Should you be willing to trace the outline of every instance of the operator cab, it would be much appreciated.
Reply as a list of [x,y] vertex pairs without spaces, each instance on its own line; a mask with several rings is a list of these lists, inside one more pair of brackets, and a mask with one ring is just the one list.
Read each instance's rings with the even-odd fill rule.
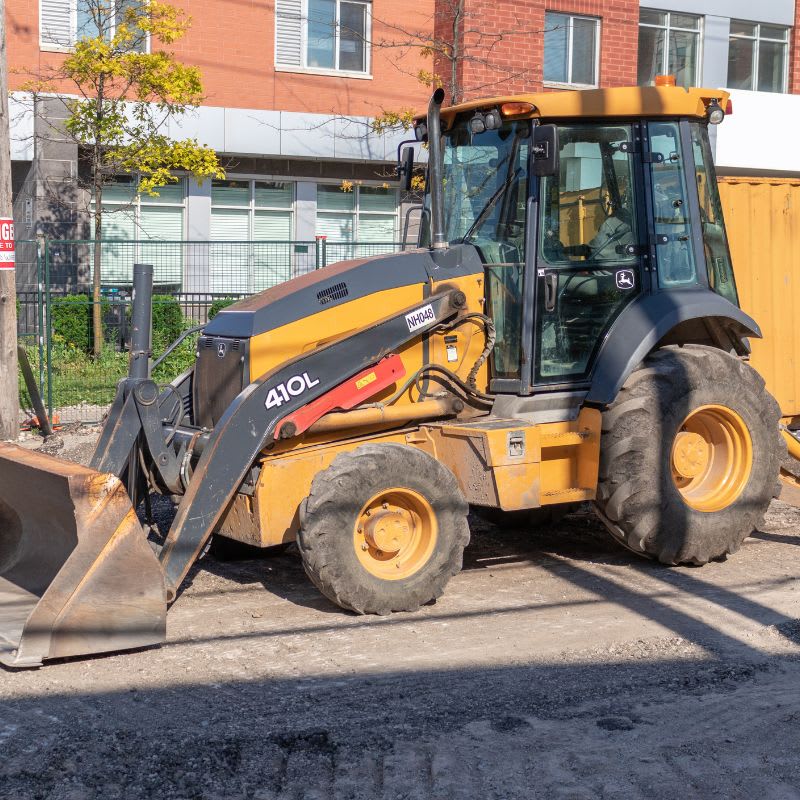
[[[449,245],[474,245],[485,265],[487,308],[497,327],[497,342],[491,359],[492,391],[525,394],[546,390],[587,388],[601,349],[620,313],[643,297],[684,289],[712,290],[737,307],[738,302],[708,136],[709,108],[718,121],[723,92],[656,87],[531,95],[462,105],[442,111],[442,184],[445,238]],[[425,247],[430,240],[430,213],[424,213],[420,244]],[[424,207],[431,208],[429,184]]]

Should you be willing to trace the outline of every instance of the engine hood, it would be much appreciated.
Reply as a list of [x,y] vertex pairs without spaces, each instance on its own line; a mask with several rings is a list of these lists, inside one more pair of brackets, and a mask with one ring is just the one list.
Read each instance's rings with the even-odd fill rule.
[[254,337],[329,308],[389,289],[447,279],[482,272],[483,265],[475,248],[470,245],[458,245],[438,252],[422,249],[337,263],[297,277],[238,302],[220,311],[204,329],[204,335],[243,338]]

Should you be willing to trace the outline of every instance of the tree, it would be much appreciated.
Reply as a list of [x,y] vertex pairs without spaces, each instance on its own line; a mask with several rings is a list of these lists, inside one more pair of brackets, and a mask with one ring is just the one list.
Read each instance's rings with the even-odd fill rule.
[[[373,48],[411,52],[415,50],[430,63],[430,68],[417,68],[413,74],[425,85],[444,88],[450,104],[456,104],[472,97],[483,96],[493,91],[508,93],[510,84],[515,84],[518,92],[537,77],[537,66],[518,54],[532,35],[542,35],[542,30],[530,26],[526,17],[507,17],[504,25],[485,18],[485,8],[468,0],[434,0],[433,14],[423,19],[412,29],[380,20],[381,34],[373,40]],[[404,58],[394,59],[398,69],[403,69]]]
[[180,180],[175,171],[187,172],[199,180],[225,176],[214,151],[193,139],[173,140],[166,134],[166,123],[199,105],[203,99],[200,69],[180,63],[167,47],[183,36],[191,23],[180,10],[156,0],[79,0],[79,20],[84,23],[77,42],[60,66],[37,76],[29,88],[36,93],[56,91],[63,99],[67,115],[58,132],[77,144],[84,169],[79,171],[78,187],[87,191],[94,225],[93,282],[93,350],[99,356],[103,345],[101,311],[101,263],[103,223],[103,188],[121,174],[138,175],[137,192],[157,196],[159,186]]
[[[473,9],[469,0],[434,0],[432,14],[426,16],[414,15],[416,24],[412,27],[373,17],[373,30],[378,31],[370,43],[376,51],[396,51],[391,59],[398,70],[414,76],[422,84],[432,89],[440,87],[445,89],[448,104],[454,105],[472,97],[515,91],[523,91],[539,78],[540,67],[519,55],[532,35],[542,35],[542,28],[532,28],[524,17],[507,17],[504,26],[485,19],[482,8]],[[414,116],[420,109],[385,109],[373,120],[372,129],[379,133],[398,128],[409,129]],[[414,53],[421,57],[425,66],[419,67],[420,59],[406,57]],[[409,61],[413,65],[410,69],[405,66]]]
[[[448,104],[453,105],[475,97],[524,91],[541,79],[541,64],[535,64],[520,54],[529,55],[530,49],[526,44],[532,36],[542,36],[544,32],[542,25],[531,27],[528,18],[516,16],[515,12],[505,9],[502,22],[485,19],[485,9],[470,0],[433,0],[432,13],[426,15],[418,12],[413,15],[414,24],[400,24],[372,15],[373,38],[367,43],[376,51],[391,52],[393,65],[401,72],[412,75],[423,85],[431,89],[441,87],[445,89]],[[415,115],[424,109],[408,108],[385,108],[371,119],[364,133],[388,134],[410,129]],[[425,183],[422,174],[415,174],[411,187],[419,191]],[[349,37],[358,36],[356,31],[347,31]]]
[[[16,290],[14,269],[4,268],[8,264],[0,264],[0,439],[17,440],[19,426],[18,414],[19,410],[17,344]],[[0,217],[12,218],[12,191],[7,80],[6,35],[4,8],[0,3],[0,13],[4,14],[0,20]]]

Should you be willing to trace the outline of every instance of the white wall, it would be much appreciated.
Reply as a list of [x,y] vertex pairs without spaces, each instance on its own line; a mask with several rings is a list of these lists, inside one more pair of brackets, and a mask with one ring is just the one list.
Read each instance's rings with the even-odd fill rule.
[[721,170],[729,169],[800,174],[800,95],[793,95],[731,90],[733,114],[725,119],[717,129],[716,163]]
[[31,95],[26,93],[10,93],[9,98],[9,116],[11,155],[12,160],[19,161],[32,161],[34,153],[34,124],[33,107]]
[[[267,157],[343,159],[350,161],[395,161],[398,142],[412,135],[403,131],[381,135],[372,134],[368,117],[336,118],[331,115],[203,106],[167,123],[169,134],[175,138],[191,137],[221,153],[245,156]],[[13,160],[31,160],[33,156],[33,105],[29,94],[15,92],[9,100]]]
[[395,161],[397,142],[410,135],[396,134],[377,135],[371,132],[368,117],[338,118],[327,115],[292,112],[204,106],[169,124],[170,135],[176,138],[192,137],[222,153],[268,157],[344,159],[351,161]]

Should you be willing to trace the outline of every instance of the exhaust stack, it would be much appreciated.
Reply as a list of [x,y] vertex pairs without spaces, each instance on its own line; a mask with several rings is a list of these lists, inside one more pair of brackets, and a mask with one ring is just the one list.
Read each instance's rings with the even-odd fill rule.
[[431,250],[447,249],[448,245],[445,233],[444,218],[444,207],[442,181],[443,177],[443,166],[441,136],[440,110],[445,94],[443,88],[438,88],[431,97],[428,108],[427,118],[429,153],[429,178],[431,205]]

